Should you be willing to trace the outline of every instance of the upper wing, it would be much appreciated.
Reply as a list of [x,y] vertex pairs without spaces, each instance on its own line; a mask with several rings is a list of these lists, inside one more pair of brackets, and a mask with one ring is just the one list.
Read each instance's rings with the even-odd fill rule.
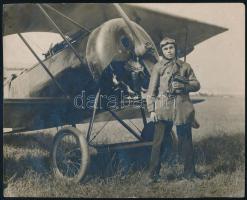
[[[198,21],[186,18],[173,15],[167,13],[154,11],[146,8],[137,8],[133,6],[126,6],[126,11],[128,15],[131,19],[135,21],[143,27],[151,37],[158,48],[161,40],[166,36],[170,37],[175,39],[178,47],[178,51],[179,57],[183,57],[185,54],[185,47],[186,49],[186,55],[192,51],[193,51],[195,45],[208,39],[229,29]],[[160,48],[157,49],[160,51]]]
[[[132,20],[136,22],[142,26],[152,38],[156,46],[159,46],[159,42],[165,35],[176,39],[179,48],[179,58],[185,54],[185,44],[187,40],[186,49],[186,54],[190,53],[193,49],[195,45],[228,29],[189,19],[155,11],[128,4],[121,4],[124,10],[130,18]],[[3,20],[4,24],[3,35],[13,34],[19,32],[34,32],[38,31],[43,32],[57,32],[55,28],[49,23],[36,4],[6,4],[3,8]],[[60,4],[48,4],[51,6],[87,28],[87,29],[92,30],[106,21],[113,18],[120,17],[114,7],[110,4],[106,4],[82,3],[78,4],[72,3],[62,3]],[[55,21],[64,33],[69,34],[77,29],[73,24],[49,9],[44,7],[48,13]]]

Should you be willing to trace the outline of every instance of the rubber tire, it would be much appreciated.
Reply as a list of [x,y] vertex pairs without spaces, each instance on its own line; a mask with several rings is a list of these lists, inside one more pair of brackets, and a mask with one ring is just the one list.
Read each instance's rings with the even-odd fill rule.
[[[85,176],[86,172],[90,162],[90,157],[88,149],[88,145],[86,140],[82,134],[79,130],[73,127],[65,127],[58,131],[54,138],[53,142],[52,153],[51,152],[52,158],[52,169],[55,176],[59,178],[65,179],[68,181],[76,182],[76,183],[81,181]],[[78,138],[81,151],[81,164],[78,174],[73,177],[69,177],[63,176],[63,175],[59,170],[57,166],[56,158],[57,148],[60,141],[65,135],[67,135],[69,134],[67,133],[72,134],[77,138]]]

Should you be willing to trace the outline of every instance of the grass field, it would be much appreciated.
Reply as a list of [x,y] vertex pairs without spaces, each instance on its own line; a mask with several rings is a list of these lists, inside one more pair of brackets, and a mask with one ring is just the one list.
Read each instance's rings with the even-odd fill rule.
[[[132,168],[126,177],[123,177],[121,170],[121,162],[114,166],[113,158],[115,154],[101,156],[92,160],[86,183],[75,184],[54,178],[50,170],[49,153],[55,129],[51,129],[34,133],[20,133],[13,135],[8,135],[4,136],[4,160],[6,168],[4,179],[9,181],[7,186],[4,190],[4,196],[9,197],[243,197],[245,193],[245,128],[244,97],[231,97],[227,98],[219,97],[206,97],[206,101],[200,104],[195,105],[197,117],[201,125],[200,129],[193,130],[193,139],[196,164],[196,168],[199,173],[206,174],[204,179],[195,181],[181,180],[178,178],[182,171],[182,165],[178,162],[174,162],[170,164],[166,162],[162,163],[161,177],[173,177],[160,183],[155,183],[147,188],[144,184],[143,177],[149,158],[149,153],[147,153],[144,160],[138,168]],[[108,142],[108,143],[133,140],[134,138],[126,132],[122,126],[115,122],[109,122],[95,142]],[[126,154],[130,160],[134,162],[134,159],[140,160],[140,156],[137,151],[127,151]],[[132,120],[141,128],[141,120]],[[99,129],[102,123],[99,123],[94,126],[95,131]],[[87,125],[78,125],[80,129],[87,128]],[[10,179],[14,174],[14,178]]]

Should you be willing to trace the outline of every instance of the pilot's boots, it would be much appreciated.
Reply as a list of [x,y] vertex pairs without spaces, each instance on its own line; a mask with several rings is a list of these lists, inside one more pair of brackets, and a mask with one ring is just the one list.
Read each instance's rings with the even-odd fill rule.
[[182,159],[184,163],[184,178],[190,179],[195,177],[194,176],[196,175],[195,168],[194,156],[192,140],[192,136],[191,125],[190,124],[186,125],[183,125],[177,126],[177,131],[179,144],[179,154]]

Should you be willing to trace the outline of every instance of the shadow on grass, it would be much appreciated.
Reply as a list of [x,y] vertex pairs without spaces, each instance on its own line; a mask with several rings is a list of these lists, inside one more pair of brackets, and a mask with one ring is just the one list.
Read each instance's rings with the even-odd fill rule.
[[[243,133],[237,133],[233,135],[225,135],[206,138],[194,143],[195,160],[197,165],[206,166],[211,176],[213,176],[217,173],[222,172],[233,172],[239,167],[244,165],[245,157],[245,138]],[[89,177],[110,177],[120,173],[124,175],[130,171],[133,172],[145,169],[148,165],[150,158],[151,147],[140,147],[118,151],[114,151],[110,153],[101,153],[95,156],[92,156],[90,166],[88,172]],[[40,155],[28,153],[17,160],[16,159],[8,156],[4,158],[5,171],[5,175],[9,177],[16,172],[20,178],[29,168],[41,174],[51,173],[49,156]],[[18,147],[25,147],[30,143],[30,139],[34,139],[32,135],[14,135],[4,137],[4,144],[11,145]],[[50,150],[51,147],[52,137],[48,135],[39,135],[45,137],[44,141],[50,141],[46,144]],[[173,155],[168,152],[162,161],[171,163]],[[47,148],[42,146],[41,144],[41,148]]]
[[[194,149],[195,161],[197,165],[204,166],[207,170],[210,177],[215,175],[220,172],[233,172],[239,168],[239,167],[244,166],[245,158],[245,140],[244,135],[240,133],[229,136],[225,135],[206,138],[194,143]],[[97,176],[105,177],[112,176],[117,173],[125,174],[130,170],[133,172],[145,169],[148,165],[150,159],[151,147],[139,147],[120,151],[116,151],[111,153],[105,153],[92,157],[90,169],[89,174]],[[163,163],[166,163],[172,166],[177,163],[181,163],[181,161],[175,159],[174,153],[167,151],[165,157],[163,154]]]
[[50,134],[45,134],[42,132],[34,132],[36,133],[27,134],[23,133],[13,134],[5,134],[3,137],[3,144],[6,145],[13,147],[20,148],[33,149],[33,143],[31,143],[31,141],[35,141],[35,143],[39,145],[40,148],[50,151],[50,148],[52,144],[53,140],[53,136]]
[[209,166],[215,173],[222,172],[234,172],[238,167],[244,166],[245,160],[245,137],[243,133],[236,133],[233,135],[225,135],[210,137],[194,143],[195,158],[197,165],[202,165]]
[[95,156],[92,156],[91,159],[90,169],[88,170],[88,174],[94,176],[105,177],[103,178],[113,176],[117,174],[119,175],[123,175],[127,174],[131,171],[134,172],[138,170],[142,170],[146,168],[149,161],[151,149],[151,147],[137,147],[139,148],[134,148],[122,150],[101,153]]

